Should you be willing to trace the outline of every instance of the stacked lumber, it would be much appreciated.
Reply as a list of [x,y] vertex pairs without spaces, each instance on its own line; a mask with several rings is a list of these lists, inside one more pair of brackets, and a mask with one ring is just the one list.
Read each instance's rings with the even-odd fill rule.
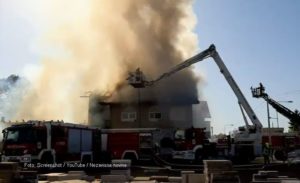
[[225,183],[229,182],[234,183],[239,183],[240,181],[238,174],[238,172],[234,171],[233,172],[232,162],[228,160],[204,160],[204,169],[205,183]]

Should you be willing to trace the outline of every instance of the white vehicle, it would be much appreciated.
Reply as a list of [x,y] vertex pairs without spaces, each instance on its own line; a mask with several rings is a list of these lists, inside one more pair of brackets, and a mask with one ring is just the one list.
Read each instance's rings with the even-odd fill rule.
[[292,164],[300,164],[300,149],[298,149],[293,151],[292,151],[288,153],[288,162]]

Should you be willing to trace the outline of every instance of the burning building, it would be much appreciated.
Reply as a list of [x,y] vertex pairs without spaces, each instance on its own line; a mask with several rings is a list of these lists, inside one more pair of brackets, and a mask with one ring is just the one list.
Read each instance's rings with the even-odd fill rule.
[[210,132],[210,114],[207,102],[205,101],[200,101],[194,96],[182,95],[178,95],[178,93],[169,90],[169,96],[162,97],[158,95],[152,95],[156,93],[159,87],[154,88],[136,89],[126,88],[130,91],[127,95],[136,95],[131,98],[124,96],[126,90],[118,92],[119,96],[114,99],[114,96],[110,96],[110,98],[105,100],[102,98],[93,96],[90,98],[89,119],[89,124],[91,125],[109,128],[175,128],[186,129],[191,127],[206,128],[206,132]]

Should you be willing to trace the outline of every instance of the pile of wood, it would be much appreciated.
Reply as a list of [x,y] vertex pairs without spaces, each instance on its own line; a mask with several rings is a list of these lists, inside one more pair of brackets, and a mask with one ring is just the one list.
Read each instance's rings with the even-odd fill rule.
[[295,178],[291,178],[287,176],[279,176],[278,171],[260,171],[256,174],[253,174],[252,178],[252,182],[255,183],[259,183],[257,182],[264,183],[282,183],[286,182],[293,183],[300,183],[300,181],[299,180]]
[[228,183],[239,183],[240,181],[237,171],[233,171],[232,162],[228,160],[204,160],[204,170],[205,182],[208,183]]

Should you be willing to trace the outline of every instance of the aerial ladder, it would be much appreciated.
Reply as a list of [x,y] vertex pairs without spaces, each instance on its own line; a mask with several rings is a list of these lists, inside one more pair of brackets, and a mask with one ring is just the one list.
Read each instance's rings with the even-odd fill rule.
[[272,106],[276,111],[284,116],[289,119],[292,124],[297,124],[298,128],[300,127],[300,116],[298,110],[293,111],[284,106],[278,102],[274,100],[265,92],[265,88],[261,82],[259,85],[260,86],[256,88],[252,88],[251,86],[252,95],[253,97],[258,98],[262,98]]
[[[154,85],[161,80],[166,78],[194,64],[204,60],[211,57],[215,62],[236,96],[238,100],[238,103],[242,112],[246,126],[239,129],[245,129],[240,131],[241,132],[235,135],[234,142],[241,145],[244,144],[253,145],[254,149],[254,155],[261,155],[261,135],[262,125],[260,121],[251,107],[237,84],[221,58],[218,53],[215,46],[212,44],[209,48],[190,58],[177,65],[161,75],[156,79],[151,81],[147,81],[144,75],[140,69],[138,69],[134,72],[129,73],[129,77],[127,79],[129,84],[136,88],[142,88]],[[251,121],[253,125],[250,125],[245,115],[244,110]]]

